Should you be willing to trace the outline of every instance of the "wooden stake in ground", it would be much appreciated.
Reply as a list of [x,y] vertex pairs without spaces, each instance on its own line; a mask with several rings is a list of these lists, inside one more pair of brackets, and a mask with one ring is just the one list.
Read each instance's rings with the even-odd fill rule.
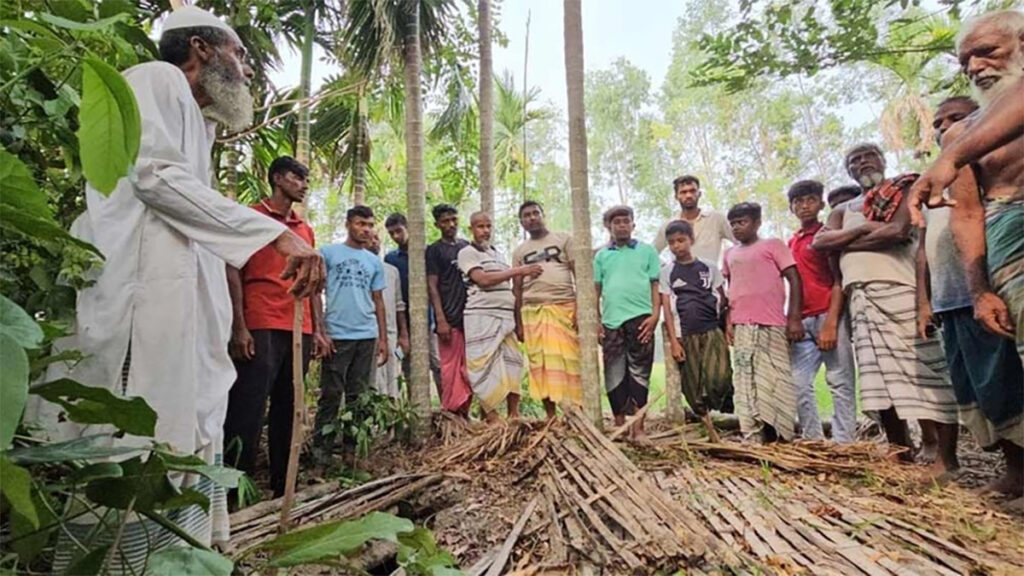
[[279,528],[282,533],[287,531],[289,527],[291,510],[294,500],[299,457],[303,441],[304,395],[304,383],[302,365],[302,352],[303,304],[302,300],[295,300],[292,336],[293,410],[293,417],[289,455],[286,474],[286,481],[284,497],[281,509],[280,523]]

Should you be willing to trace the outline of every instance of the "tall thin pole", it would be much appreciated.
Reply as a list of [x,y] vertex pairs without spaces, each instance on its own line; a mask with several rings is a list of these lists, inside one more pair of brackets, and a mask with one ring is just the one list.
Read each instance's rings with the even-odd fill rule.
[[525,42],[523,72],[523,98],[522,121],[522,140],[523,162],[522,200],[524,203],[527,199],[527,182],[528,158],[527,135],[528,126],[527,121],[527,108],[528,104],[527,100],[529,91],[528,76],[529,39],[530,33],[531,12],[529,9],[526,22]]
[[491,215],[494,211],[494,139],[493,135],[494,117],[494,107],[493,98],[494,82],[491,33],[491,0],[478,0],[479,67],[478,94],[480,112],[479,165],[479,182],[481,202],[481,210]]
[[574,241],[573,246],[577,292],[577,308],[580,348],[580,364],[585,413],[596,426],[602,426],[597,350],[599,346],[598,335],[597,299],[594,281],[587,157],[587,143],[584,96],[584,61],[581,6],[581,0],[564,0],[564,51],[566,75],[569,140],[570,180]]

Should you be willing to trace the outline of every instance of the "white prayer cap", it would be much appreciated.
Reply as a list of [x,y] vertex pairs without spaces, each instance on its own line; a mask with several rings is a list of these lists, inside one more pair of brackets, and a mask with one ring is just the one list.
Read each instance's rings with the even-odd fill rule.
[[175,10],[163,21],[162,31],[176,29],[198,27],[209,27],[221,29],[229,32],[234,33],[233,29],[220,19],[210,12],[194,6],[189,5],[181,7]]

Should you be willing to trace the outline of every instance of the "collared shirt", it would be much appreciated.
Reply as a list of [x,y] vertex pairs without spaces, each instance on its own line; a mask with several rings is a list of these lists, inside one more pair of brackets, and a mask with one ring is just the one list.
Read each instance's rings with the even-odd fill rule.
[[[692,225],[694,233],[694,242],[691,248],[691,253],[695,258],[709,261],[717,265],[720,259],[723,239],[732,243],[736,242],[731,229],[725,215],[719,212],[710,210],[701,210],[694,221],[686,220]],[[653,244],[658,255],[667,247],[667,241],[665,237],[665,231],[669,223],[684,219],[678,216],[662,225],[655,236]]]
[[408,296],[408,253],[406,249],[398,248],[385,255],[384,259],[385,263],[389,264],[395,267],[398,271],[400,279],[401,294],[402,300],[407,306],[409,301]]
[[803,292],[803,300],[802,317],[806,318],[816,316],[827,312],[830,306],[831,294],[834,278],[830,267],[828,254],[813,249],[812,244],[815,234],[823,227],[823,223],[819,222],[811,228],[798,230],[789,240],[788,245],[801,277]]
[[625,322],[637,317],[651,315],[653,308],[651,284],[659,282],[660,264],[657,254],[652,246],[632,239],[629,243],[621,247],[611,243],[597,253],[594,263],[594,282],[601,285],[601,306],[602,322],[605,327],[616,330]]
[[[267,329],[291,331],[293,326],[294,312],[294,299],[288,291],[293,283],[289,280],[283,280],[279,277],[286,267],[286,260],[273,246],[266,246],[253,255],[241,271],[244,296],[244,316],[248,330]],[[302,238],[311,246],[315,246],[313,229],[306,223],[292,209],[285,215],[277,213],[265,199],[250,207],[260,213],[266,215],[283,224]],[[303,333],[312,335],[312,324],[310,300],[306,299],[303,304]]]

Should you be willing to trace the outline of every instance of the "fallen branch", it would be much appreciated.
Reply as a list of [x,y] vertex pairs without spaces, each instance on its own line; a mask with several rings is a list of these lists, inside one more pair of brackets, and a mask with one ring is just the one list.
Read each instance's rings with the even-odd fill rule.
[[536,495],[530,502],[525,510],[516,523],[496,555],[485,576],[499,576],[503,570],[519,537],[526,523],[532,515],[537,505],[538,500]]

